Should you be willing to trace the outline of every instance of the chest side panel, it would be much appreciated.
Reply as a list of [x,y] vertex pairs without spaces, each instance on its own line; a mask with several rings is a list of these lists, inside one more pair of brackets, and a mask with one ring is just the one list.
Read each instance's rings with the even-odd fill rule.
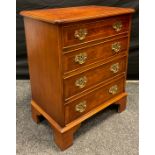
[[61,125],[64,125],[64,115],[62,103],[62,99],[61,70],[61,59],[59,47],[59,34],[58,27],[55,25],[27,18],[24,19],[25,26],[26,38],[28,54],[28,58],[30,75],[32,92],[32,99],[44,110],[54,119]]

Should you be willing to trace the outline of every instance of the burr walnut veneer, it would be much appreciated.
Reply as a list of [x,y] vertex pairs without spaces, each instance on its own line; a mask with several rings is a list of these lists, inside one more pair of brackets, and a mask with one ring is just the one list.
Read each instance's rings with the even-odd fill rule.
[[45,117],[53,129],[55,143],[63,150],[70,146],[73,141],[73,134],[83,121],[112,104],[117,104],[119,113],[126,109],[126,101],[125,82],[126,78],[128,54],[131,23],[131,14],[135,11],[130,8],[119,8],[99,6],[80,6],[82,7],[59,8],[28,11],[22,11],[21,13],[24,17],[29,66],[32,94],[32,100],[31,104],[32,110],[32,117],[35,122],[40,123],[40,116]]

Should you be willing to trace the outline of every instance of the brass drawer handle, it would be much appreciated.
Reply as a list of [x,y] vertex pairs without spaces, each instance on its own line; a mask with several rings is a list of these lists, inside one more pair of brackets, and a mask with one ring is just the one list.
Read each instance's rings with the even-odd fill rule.
[[109,93],[114,95],[115,94],[118,92],[118,87],[119,86],[115,85],[111,87],[110,86]]
[[115,42],[114,44],[113,42],[111,49],[112,47],[112,51],[115,51],[113,52],[118,53],[120,51],[121,47],[121,46],[120,42]]
[[75,106],[75,111],[82,113],[83,112],[86,110],[87,104],[86,106],[86,101],[83,101],[81,102]]
[[79,63],[80,64],[86,63],[85,62],[87,58],[87,53],[83,52],[85,53],[80,53],[75,56],[75,62]]
[[87,29],[78,29],[80,30],[76,30],[74,34],[74,37],[80,40],[84,40],[87,34],[88,34]]
[[112,64],[110,68],[110,71],[114,72],[112,73],[117,73],[119,70],[119,63],[114,63],[116,64]]
[[76,80],[75,82],[75,86],[79,87],[80,88],[84,88],[86,86],[87,80],[86,76],[85,76],[83,77],[82,77]]
[[119,21],[113,24],[113,29],[117,32],[118,32],[122,29],[122,25],[123,26],[121,21]]

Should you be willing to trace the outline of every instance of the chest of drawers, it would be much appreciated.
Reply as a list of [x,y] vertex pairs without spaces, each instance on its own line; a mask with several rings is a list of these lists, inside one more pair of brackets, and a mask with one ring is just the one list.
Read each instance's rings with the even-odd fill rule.
[[99,6],[82,6],[80,7],[76,7],[53,9],[48,9],[28,11],[22,11],[21,13],[24,17],[25,30],[27,47],[29,68],[32,93],[32,103],[31,101],[32,117],[37,124],[41,121],[41,116],[47,119],[53,130],[55,143],[63,150],[70,146],[73,142],[73,135],[83,121],[112,104],[117,104],[119,113],[126,109],[126,99],[127,95],[125,91],[125,84],[127,68],[129,42],[131,25],[131,14],[135,11],[130,8],[119,8]]

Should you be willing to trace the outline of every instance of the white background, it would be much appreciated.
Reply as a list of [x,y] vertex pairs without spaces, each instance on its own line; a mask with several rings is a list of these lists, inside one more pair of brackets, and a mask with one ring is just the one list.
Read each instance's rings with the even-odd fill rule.
[[[0,155],[12,155],[16,154],[16,2],[11,0],[12,1],[1,1],[0,6]],[[140,57],[140,98],[139,102],[140,106],[140,140],[139,138],[140,146],[140,155],[155,155],[155,5],[155,1],[144,0],[140,0],[140,51],[139,49]]]

